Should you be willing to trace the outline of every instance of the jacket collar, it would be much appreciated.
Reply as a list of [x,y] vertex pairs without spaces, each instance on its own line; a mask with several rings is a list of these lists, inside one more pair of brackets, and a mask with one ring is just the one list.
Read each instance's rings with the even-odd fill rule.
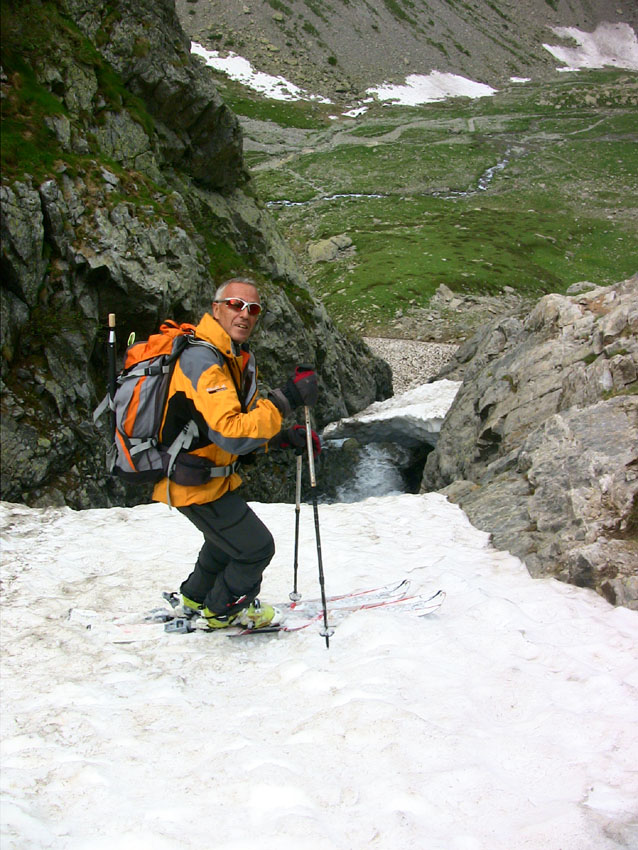
[[228,334],[210,313],[205,313],[196,328],[196,336],[211,343],[227,357],[234,356],[236,357],[241,355],[241,349],[239,345],[233,342]]

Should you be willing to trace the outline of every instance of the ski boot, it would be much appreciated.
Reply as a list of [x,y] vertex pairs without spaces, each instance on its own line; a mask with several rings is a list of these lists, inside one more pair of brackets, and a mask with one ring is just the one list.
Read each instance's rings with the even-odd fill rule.
[[250,605],[232,614],[226,615],[220,615],[212,612],[207,608],[203,608],[202,615],[211,629],[225,628],[231,625],[241,627],[245,629],[257,629],[277,625],[282,621],[281,612],[272,606],[266,605],[262,606],[258,599],[253,601]]

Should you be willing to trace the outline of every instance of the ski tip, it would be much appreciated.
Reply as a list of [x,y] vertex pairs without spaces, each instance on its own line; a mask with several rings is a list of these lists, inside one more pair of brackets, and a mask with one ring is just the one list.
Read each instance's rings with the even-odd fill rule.
[[426,609],[421,613],[417,615],[420,617],[426,617],[437,612],[440,608],[445,600],[447,595],[445,591],[439,590],[428,599],[425,601]]

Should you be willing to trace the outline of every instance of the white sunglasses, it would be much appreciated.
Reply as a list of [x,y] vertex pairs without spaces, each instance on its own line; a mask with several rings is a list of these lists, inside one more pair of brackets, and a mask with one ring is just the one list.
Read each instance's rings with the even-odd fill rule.
[[262,310],[261,304],[257,302],[248,302],[236,297],[231,297],[227,298],[224,298],[214,302],[226,304],[229,308],[238,312],[242,312],[245,308],[251,316],[258,316]]

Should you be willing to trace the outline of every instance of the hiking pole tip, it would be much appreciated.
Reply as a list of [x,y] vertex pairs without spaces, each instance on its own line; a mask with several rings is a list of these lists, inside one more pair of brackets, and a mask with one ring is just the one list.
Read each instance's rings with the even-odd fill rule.
[[311,487],[316,540],[317,548],[317,559],[323,611],[323,628],[321,633],[325,638],[327,648],[329,648],[329,639],[331,632],[328,625],[328,616],[322,555],[320,533],[315,470],[314,459],[314,447],[312,437],[312,431],[309,405],[304,407],[306,431],[308,460]]

